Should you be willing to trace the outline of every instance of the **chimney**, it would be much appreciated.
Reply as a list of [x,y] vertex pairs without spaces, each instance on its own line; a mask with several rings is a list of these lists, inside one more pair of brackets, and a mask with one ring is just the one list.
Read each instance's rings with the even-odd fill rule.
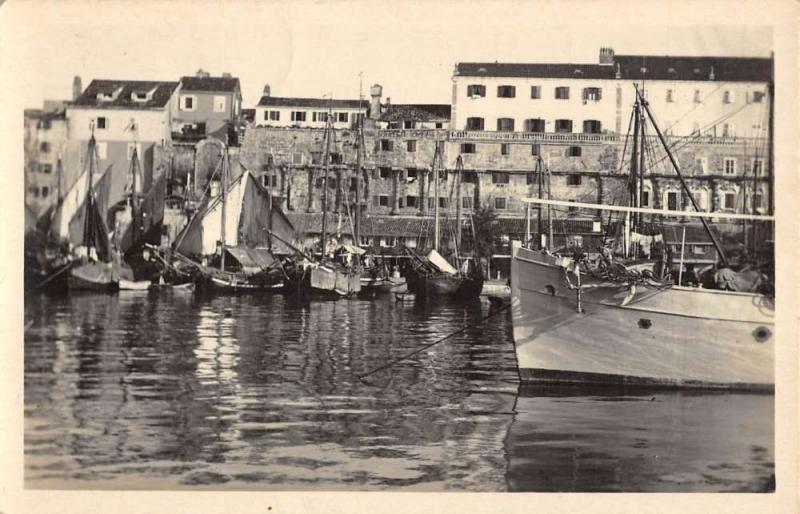
[[266,96],[267,97],[271,96],[271,89],[269,84],[265,84],[263,88],[263,92],[262,96]]
[[223,72],[222,75],[223,78],[232,78],[232,77],[231,73],[227,72]]
[[376,120],[379,118],[381,113],[380,110],[382,91],[382,86],[375,84],[370,89],[371,100],[370,107],[370,119]]
[[81,77],[76,75],[73,80],[72,93],[72,101],[75,101],[82,93],[82,82]]
[[614,52],[613,48],[607,47],[601,47],[599,55],[599,65],[613,65],[614,61]]
[[201,68],[199,69],[198,69],[196,73],[196,77],[201,78],[206,78],[210,77],[210,73],[206,71],[205,71]]

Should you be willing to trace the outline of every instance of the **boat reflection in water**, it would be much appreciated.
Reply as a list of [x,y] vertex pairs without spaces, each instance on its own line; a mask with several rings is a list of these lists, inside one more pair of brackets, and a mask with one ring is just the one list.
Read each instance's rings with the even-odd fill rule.
[[[210,296],[164,290],[101,295],[35,296],[26,303],[25,368],[25,480],[28,488],[107,489],[171,489],[175,488],[363,490],[388,489],[493,491],[518,490],[708,490],[759,489],[772,471],[772,396],[661,394],[606,398],[595,392],[571,392],[567,397],[517,395],[517,375],[508,310],[480,323],[491,312],[488,303],[395,302],[391,295],[370,301],[348,299],[335,302],[295,303],[281,295]],[[361,380],[357,377],[465,327],[463,332]]]
[[508,435],[505,448],[509,459],[507,479],[510,491],[613,492],[739,492],[771,492],[775,490],[774,459],[774,396],[770,394],[745,394],[675,390],[618,389],[614,387],[562,386],[558,387],[530,386],[522,388],[516,405],[517,413]]

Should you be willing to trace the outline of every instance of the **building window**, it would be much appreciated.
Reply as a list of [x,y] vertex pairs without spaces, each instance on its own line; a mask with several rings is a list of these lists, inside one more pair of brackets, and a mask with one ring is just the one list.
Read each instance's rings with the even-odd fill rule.
[[585,120],[583,123],[583,133],[598,134],[602,132],[602,126],[600,120]]
[[541,86],[535,85],[536,86],[531,86],[531,99],[540,99],[541,97]]
[[531,147],[531,155],[534,156],[540,156],[541,154],[541,149],[539,144],[532,144]]
[[707,173],[707,158],[697,158],[695,161],[695,174],[701,175]]
[[495,205],[495,209],[499,210],[503,210],[506,209],[507,201],[505,197],[496,197],[494,200]]
[[393,151],[393,140],[383,139],[381,140],[380,141],[380,150],[386,152]]
[[473,143],[461,143],[460,153],[465,154],[472,154],[476,153],[476,145]]
[[41,164],[40,167],[40,171],[45,174],[50,174],[52,171],[52,165],[50,164]]
[[386,179],[391,178],[392,169],[388,167],[383,167],[379,168],[379,175],[381,179]]
[[735,193],[725,193],[724,196],[724,208],[727,209],[731,210],[735,209]]
[[312,121],[315,122],[326,122],[327,120],[327,113],[323,111],[312,112]]
[[473,171],[464,171],[462,175],[462,180],[464,183],[468,183],[477,184],[478,182],[478,176],[477,172]]
[[666,92],[666,101],[667,103],[671,103],[674,102],[674,93],[673,89],[667,89]]
[[486,97],[486,85],[467,85],[467,96],[474,98],[477,97]]
[[438,129],[444,128],[443,127],[443,123],[441,122],[436,122],[435,124],[435,128]]
[[502,85],[497,87],[497,98],[515,98],[515,86],[506,85]]
[[347,123],[349,120],[349,113],[345,112],[340,112],[336,114],[337,120],[337,122],[343,123]]
[[692,249],[691,251],[693,255],[704,255],[705,253],[705,248],[703,245],[699,245],[695,244],[696,245],[692,245]]
[[448,208],[448,199],[444,197],[440,197],[439,200],[439,207],[444,209]]
[[291,111],[291,115],[290,117],[292,122],[305,122],[306,120],[306,111]]
[[583,89],[583,101],[600,101],[602,97],[602,92],[601,88],[592,87],[588,87]]
[[51,127],[51,120],[47,119],[43,120],[40,120],[37,124],[37,129],[45,130],[49,130]]
[[181,110],[190,111],[194,111],[195,107],[195,96],[185,95],[181,97],[180,106]]
[[107,129],[109,124],[108,121],[107,117],[98,117],[96,120],[96,128],[99,130],[103,130]]
[[39,148],[40,152],[44,153],[48,153],[50,150],[50,144],[47,142],[42,142]]
[[270,112],[269,110],[269,120],[274,121],[279,121],[280,119],[280,111],[275,110],[271,110]]
[[736,175],[736,158],[724,158],[724,175]]
[[582,176],[577,174],[569,174],[571,175],[567,175],[567,186],[571,186],[573,187],[580,186],[582,182]]
[[492,184],[508,184],[510,180],[510,174],[503,172],[492,172]]
[[497,118],[497,131],[508,132],[514,132],[514,118]]
[[565,86],[560,86],[562,87],[556,87],[555,90],[555,97],[556,99],[567,100],[569,99],[569,87]]
[[107,158],[107,143],[105,142],[96,142],[96,147],[98,158],[102,160]]
[[566,155],[568,157],[580,157],[582,153],[582,148],[579,146],[571,146],[567,148]]
[[468,196],[464,196],[466,197],[462,197],[462,208],[467,209],[472,209],[473,205],[473,198]]
[[411,180],[412,179],[416,179],[418,175],[417,169],[415,168],[410,168],[406,170],[406,175],[407,179]]
[[759,177],[757,176],[762,176],[763,172],[764,159],[754,159],[753,161],[752,172],[754,176]]
[[644,207],[650,207],[650,192],[646,190],[644,190],[643,192],[642,190],[641,202],[641,206]]
[[572,133],[572,121],[565,119],[559,119],[555,121],[555,133]]
[[414,129],[415,127],[415,121],[411,120],[405,120],[403,123],[403,128],[406,129]]
[[733,123],[724,123],[723,126],[723,132],[722,137],[735,137],[735,127]]
[[43,186],[41,189],[41,194],[42,198],[46,198],[47,197],[49,193],[49,189],[47,186]]
[[757,193],[752,196],[752,205],[754,209],[760,209],[763,207],[762,202],[762,195],[758,193]]
[[675,211],[678,210],[678,193],[673,191],[667,193],[667,209]]
[[701,93],[700,90],[695,90],[694,93],[693,99],[694,103],[702,103]]
[[406,196],[406,206],[409,208],[414,208],[418,207],[418,197],[416,196],[408,195],[410,196]]
[[222,95],[215,95],[213,99],[213,110],[217,113],[221,113],[225,112],[226,108],[226,97]]
[[478,117],[468,117],[466,121],[466,130],[473,130],[480,131],[484,130],[484,118]]
[[526,119],[524,123],[524,132],[536,132],[541,133],[545,132],[545,119],[534,118],[536,119]]
[[411,153],[416,152],[417,143],[416,140],[407,140],[406,143],[406,150]]
[[500,151],[501,155],[509,155],[509,153],[510,145],[507,143],[501,143],[500,146]]
[[755,103],[760,103],[762,102],[764,97],[765,97],[765,93],[762,91],[754,91],[752,97],[752,101]]
[[380,195],[378,196],[379,202],[379,206],[384,207],[390,206],[389,205],[389,199],[388,195]]
[[723,103],[727,104],[731,104],[735,102],[735,98],[734,91],[730,90],[726,90],[723,94]]

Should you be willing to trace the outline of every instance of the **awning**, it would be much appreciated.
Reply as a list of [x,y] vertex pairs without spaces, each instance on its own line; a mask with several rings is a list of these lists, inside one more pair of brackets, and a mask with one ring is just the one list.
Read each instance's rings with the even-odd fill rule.
[[448,261],[435,250],[431,250],[427,257],[430,262],[437,268],[441,271],[448,274],[457,274],[457,269],[452,266]]
[[268,267],[274,263],[275,259],[269,250],[260,248],[253,248],[242,246],[226,247],[227,252],[240,263],[244,271],[258,271]]

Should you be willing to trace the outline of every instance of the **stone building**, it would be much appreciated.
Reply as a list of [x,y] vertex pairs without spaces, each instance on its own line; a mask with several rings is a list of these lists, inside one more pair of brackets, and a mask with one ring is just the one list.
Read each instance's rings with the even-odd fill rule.
[[24,113],[25,205],[30,208],[33,215],[37,217],[57,202],[59,192],[68,186],[62,174],[67,140],[67,125],[65,111],[67,101],[45,101],[43,109],[26,109]]
[[173,141],[195,142],[212,135],[229,144],[238,144],[236,132],[242,113],[242,94],[239,79],[224,72],[221,77],[214,77],[200,69],[195,76],[181,77],[178,107],[171,120]]

